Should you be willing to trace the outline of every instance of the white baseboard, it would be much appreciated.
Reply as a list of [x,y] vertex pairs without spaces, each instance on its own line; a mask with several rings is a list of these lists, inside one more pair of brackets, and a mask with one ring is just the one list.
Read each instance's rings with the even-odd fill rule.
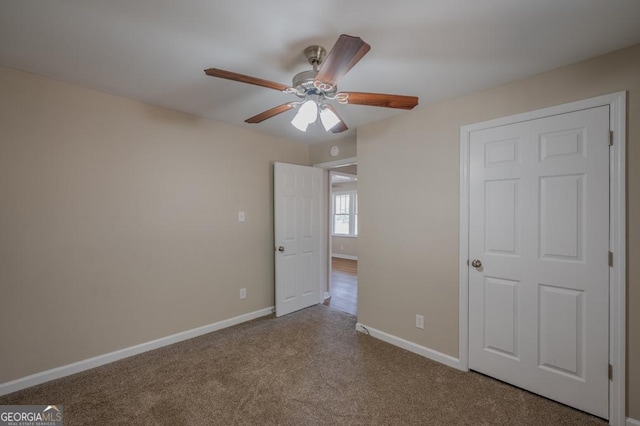
[[343,259],[354,260],[358,261],[358,257],[357,256],[342,254],[332,254],[331,257],[339,258]]
[[638,420],[631,418],[627,418],[626,421],[626,426],[640,426],[640,420]]
[[8,382],[0,384],[0,396],[66,376],[87,370],[132,356],[216,331],[271,314],[274,308],[270,307],[238,316],[211,324],[199,327],[151,341],[87,359],[34,374]]
[[465,371],[459,359],[449,355],[440,352],[417,344],[401,338],[362,324],[357,322],[356,326],[356,330],[372,336],[373,337],[399,347],[409,351],[454,368]]

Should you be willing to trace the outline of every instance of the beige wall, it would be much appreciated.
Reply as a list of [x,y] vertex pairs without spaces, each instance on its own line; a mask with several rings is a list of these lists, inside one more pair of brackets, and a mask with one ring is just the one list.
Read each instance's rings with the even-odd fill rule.
[[357,164],[350,164],[352,165],[336,167],[331,169],[333,171],[355,175],[357,175]]
[[[357,157],[357,142],[355,136],[350,136],[341,139],[316,143],[309,146],[309,164],[313,165],[323,163],[330,162],[342,159]],[[330,155],[330,148],[333,146],[338,146],[339,150],[339,154],[335,157]]]
[[357,249],[358,237],[348,237],[332,236],[332,256],[340,255],[357,258],[358,254]]
[[[308,148],[303,144],[277,139],[157,107],[81,88],[19,71],[0,67],[0,383],[274,305],[272,164],[273,160],[308,165]],[[237,223],[237,211],[246,211],[246,223]],[[248,298],[240,301],[239,288],[247,287]]]
[[[640,420],[640,220],[640,80],[640,44],[630,48],[474,94],[420,108],[405,114],[360,128],[357,140],[360,208],[359,287],[358,306],[360,322],[419,344],[453,356],[458,356],[458,269],[459,207],[459,134],[460,126],[620,91],[628,90],[627,144],[628,222],[628,321],[627,410],[630,417]],[[415,328],[415,314],[425,315],[425,330]],[[403,206],[403,221],[393,220],[398,205]]]

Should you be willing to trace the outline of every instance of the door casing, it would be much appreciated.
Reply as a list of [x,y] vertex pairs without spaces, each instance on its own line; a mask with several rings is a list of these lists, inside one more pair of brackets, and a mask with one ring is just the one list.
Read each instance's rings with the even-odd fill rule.
[[610,149],[610,179],[609,188],[610,210],[610,234],[609,249],[613,254],[613,263],[609,271],[610,286],[609,327],[609,359],[613,372],[609,385],[609,422],[613,425],[624,425],[626,418],[625,396],[626,386],[626,201],[625,175],[626,129],[626,91],[611,94],[488,121],[462,126],[460,130],[460,209],[459,274],[459,357],[461,369],[468,371],[469,359],[469,293],[469,198],[470,194],[469,167],[469,144],[471,132],[484,129],[512,124],[600,106],[610,106],[610,130],[612,134],[612,145]]

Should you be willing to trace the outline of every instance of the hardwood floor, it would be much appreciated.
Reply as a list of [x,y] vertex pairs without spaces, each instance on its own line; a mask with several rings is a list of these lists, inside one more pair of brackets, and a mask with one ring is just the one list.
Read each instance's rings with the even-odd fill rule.
[[357,315],[357,261],[337,258],[332,258],[331,294],[331,298],[326,300],[323,304],[353,315]]

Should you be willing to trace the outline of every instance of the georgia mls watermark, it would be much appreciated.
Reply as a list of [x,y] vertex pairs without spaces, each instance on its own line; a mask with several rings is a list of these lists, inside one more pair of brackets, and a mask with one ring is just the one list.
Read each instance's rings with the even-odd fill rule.
[[61,405],[0,405],[0,426],[63,426],[63,410]]

